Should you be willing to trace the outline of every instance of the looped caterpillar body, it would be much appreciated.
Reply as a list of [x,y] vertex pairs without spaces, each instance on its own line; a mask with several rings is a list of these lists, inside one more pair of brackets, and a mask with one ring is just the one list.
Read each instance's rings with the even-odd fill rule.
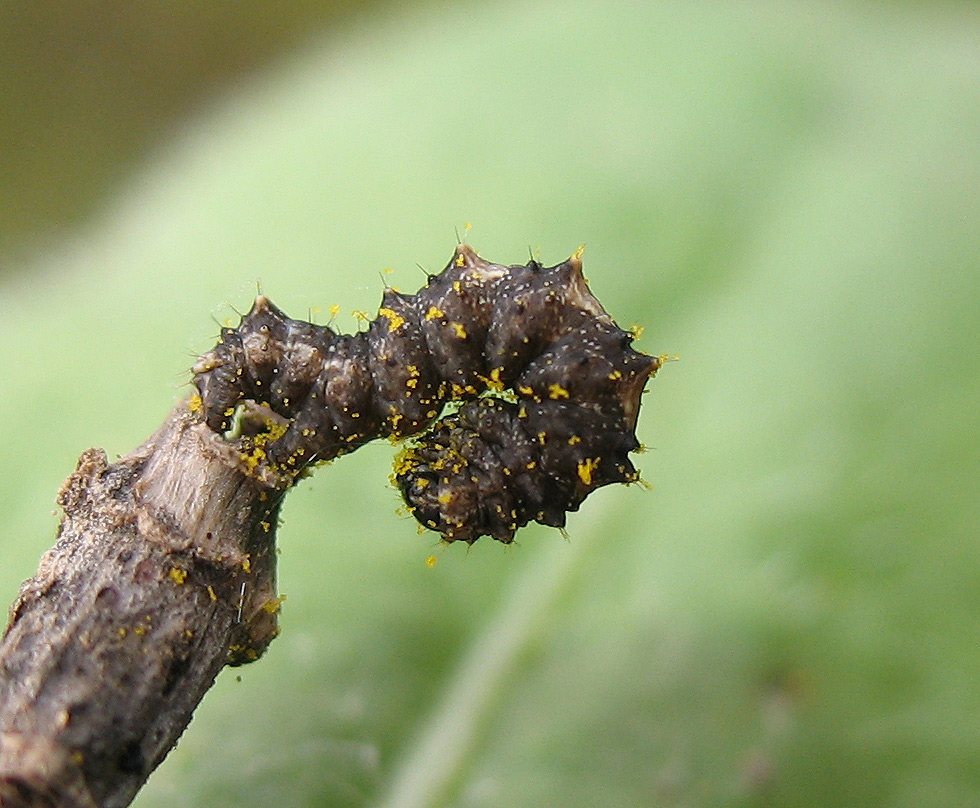
[[[250,470],[286,485],[313,462],[330,460],[378,437],[414,437],[395,460],[395,480],[408,506],[423,525],[439,532],[446,541],[474,541],[484,534],[509,544],[518,528],[532,520],[559,527],[594,488],[638,479],[628,454],[640,447],[634,435],[642,391],[662,361],[632,349],[632,334],[619,328],[587,287],[578,256],[547,269],[536,262],[508,267],[485,261],[466,245],[459,245],[447,267],[413,296],[385,289],[378,317],[363,332],[344,336],[327,327],[289,318],[261,295],[236,329],[224,329],[215,348],[200,358],[193,369],[203,417],[212,430],[226,432],[239,404],[248,400],[268,407],[275,415],[265,432],[241,437],[242,458]],[[437,420],[447,402],[462,402],[456,412]]]

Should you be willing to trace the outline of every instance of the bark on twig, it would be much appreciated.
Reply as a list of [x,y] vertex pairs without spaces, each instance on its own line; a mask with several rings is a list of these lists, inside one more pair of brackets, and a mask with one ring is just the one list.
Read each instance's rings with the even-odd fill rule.
[[113,808],[129,804],[152,770],[161,762],[186,727],[197,704],[225,664],[242,664],[259,657],[277,632],[274,538],[281,492],[272,491],[237,468],[237,454],[184,405],[179,405],[150,441],[117,462],[108,465],[103,450],[87,450],[58,496],[65,513],[56,545],[43,557],[37,575],[22,586],[0,647],[0,805],[4,807]]

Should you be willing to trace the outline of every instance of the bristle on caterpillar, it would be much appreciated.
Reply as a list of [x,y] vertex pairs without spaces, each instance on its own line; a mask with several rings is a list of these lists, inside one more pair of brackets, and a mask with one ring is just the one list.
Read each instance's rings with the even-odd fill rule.
[[[243,469],[269,484],[284,488],[312,463],[333,459],[378,437],[413,438],[395,460],[395,479],[409,509],[423,525],[439,532],[446,541],[474,541],[485,534],[509,544],[518,528],[532,521],[560,527],[591,491],[610,482],[632,482],[639,477],[627,455],[639,447],[635,434],[642,390],[662,361],[632,349],[633,333],[619,328],[586,286],[579,255],[548,269],[536,262],[508,267],[487,262],[466,245],[459,245],[447,267],[414,296],[386,288],[377,318],[362,332],[345,336],[328,327],[288,318],[261,294],[236,329],[224,328],[218,344],[194,365],[198,411],[209,427],[238,441]],[[243,431],[236,421],[247,404],[253,424]],[[447,402],[462,402],[457,411],[437,421]]]

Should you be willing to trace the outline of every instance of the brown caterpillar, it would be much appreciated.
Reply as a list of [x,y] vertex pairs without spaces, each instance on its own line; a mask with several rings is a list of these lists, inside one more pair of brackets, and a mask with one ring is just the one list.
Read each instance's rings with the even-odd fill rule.
[[[414,296],[386,288],[378,316],[364,332],[343,336],[330,328],[288,318],[261,295],[236,329],[223,329],[218,345],[193,367],[202,415],[211,429],[227,433],[241,403],[257,404],[268,415],[260,432],[239,437],[242,461],[254,475],[285,488],[307,466],[351,451],[376,437],[416,437],[395,460],[395,480],[410,510],[423,525],[439,532],[445,541],[474,541],[484,534],[509,544],[518,528],[533,520],[559,528],[592,490],[606,484],[639,479],[628,453],[639,448],[635,428],[643,389],[662,361],[631,349],[633,334],[619,328],[586,286],[579,255],[548,269],[536,262],[508,267],[488,262],[461,244],[447,267]],[[436,422],[446,402],[463,402],[457,411]]]

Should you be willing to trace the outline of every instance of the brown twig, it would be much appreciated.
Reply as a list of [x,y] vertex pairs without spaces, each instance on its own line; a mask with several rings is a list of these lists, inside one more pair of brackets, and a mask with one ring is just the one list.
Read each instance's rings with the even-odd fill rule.
[[108,465],[102,450],[87,450],[58,496],[65,513],[56,545],[43,557],[37,575],[25,583],[11,609],[10,623],[0,645],[0,806],[6,807],[111,808],[128,805],[144,781],[175,744],[199,702],[223,666],[257,660],[277,632],[274,540],[280,495],[239,470],[230,446],[181,404],[147,443],[117,462]]

